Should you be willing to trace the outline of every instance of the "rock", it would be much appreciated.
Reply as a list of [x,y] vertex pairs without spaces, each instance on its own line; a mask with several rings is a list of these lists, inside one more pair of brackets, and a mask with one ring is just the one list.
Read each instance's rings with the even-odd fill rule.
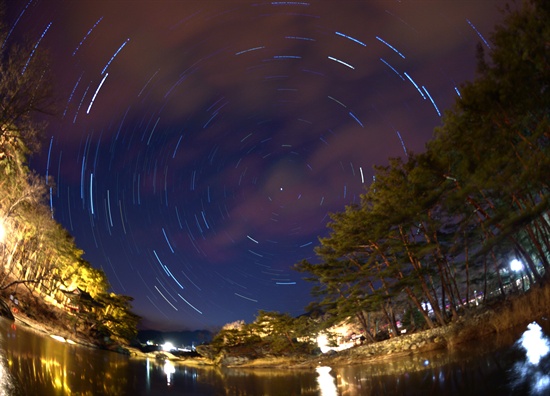
[[200,355],[206,358],[211,360],[215,360],[216,356],[216,353],[214,349],[209,345],[200,345],[196,347],[196,352]]
[[159,361],[163,362],[168,359],[168,356],[166,354],[162,353],[158,353],[155,355],[155,359]]
[[131,354],[130,350],[120,345],[118,345],[114,351],[120,354],[121,354],[125,355],[130,356]]
[[247,363],[250,359],[246,357],[242,356],[227,356],[222,359],[220,363],[224,366],[236,366],[241,365]]
[[0,299],[0,316],[12,321],[16,320],[15,319],[10,309],[8,304],[2,299]]

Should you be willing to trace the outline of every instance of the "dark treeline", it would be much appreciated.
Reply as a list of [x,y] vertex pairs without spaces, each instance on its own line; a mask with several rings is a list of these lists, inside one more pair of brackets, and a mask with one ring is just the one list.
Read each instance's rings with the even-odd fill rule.
[[[331,216],[329,236],[321,239],[315,250],[318,259],[315,263],[304,260],[294,266],[313,283],[314,301],[306,308],[309,314],[294,319],[286,314],[260,311],[255,322],[247,324],[241,321],[226,325],[213,339],[211,353],[223,356],[227,347],[254,356],[266,351],[284,353],[313,350],[315,336],[321,332],[331,335],[330,327],[344,324],[348,332],[359,328],[368,343],[399,333],[404,328],[408,332],[446,325],[473,307],[548,283],[550,259],[550,226],[548,194],[550,167],[550,3],[543,0],[526,0],[506,8],[504,22],[494,30],[488,55],[480,43],[477,50],[478,69],[476,80],[462,85],[459,97],[452,108],[447,111],[423,153],[389,160],[389,165],[375,167],[375,180],[361,196],[361,202]],[[509,264],[514,260],[518,260],[513,268]]]
[[51,81],[48,55],[30,45],[16,44],[9,40],[5,26],[0,24],[0,153],[0,295],[10,296],[14,312],[19,312],[36,319],[53,322],[97,339],[108,337],[116,341],[125,342],[134,338],[137,333],[136,326],[139,318],[131,312],[131,297],[118,295],[110,292],[110,286],[104,272],[91,266],[83,257],[84,252],[77,247],[72,236],[53,219],[53,214],[48,204],[49,188],[53,187],[51,180],[46,180],[28,168],[28,155],[38,152],[46,124],[40,120],[57,113]]
[[[438,127],[423,153],[389,160],[389,165],[375,167],[375,180],[362,196],[359,204],[346,207],[345,211],[331,215],[329,236],[321,239],[316,251],[319,263],[304,261],[296,265],[296,269],[307,274],[309,280],[315,283],[313,293],[318,300],[310,306],[328,314],[334,324],[352,316],[360,324],[367,338],[373,342],[378,324],[388,326],[390,333],[398,334],[397,320],[414,328],[443,326],[470,306],[547,282],[550,262],[550,221],[549,217],[550,133],[550,2],[533,0],[506,10],[505,21],[492,33],[491,50],[486,55],[482,44],[477,47],[478,72],[475,80],[462,86],[456,104],[444,114],[442,126]],[[517,272],[509,267],[513,258],[523,263]]]

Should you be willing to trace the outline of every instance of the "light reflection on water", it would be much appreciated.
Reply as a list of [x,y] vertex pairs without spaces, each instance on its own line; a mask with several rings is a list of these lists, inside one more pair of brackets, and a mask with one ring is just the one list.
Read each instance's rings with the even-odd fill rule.
[[[9,395],[13,393],[14,387],[11,375],[10,375],[6,357],[3,349],[0,349],[0,396]],[[0,345],[4,344],[4,334],[0,332]]]
[[11,389],[3,387],[1,391],[7,395],[33,395],[96,394],[125,395],[126,377],[124,373],[128,364],[128,359],[121,355],[94,350],[60,342],[52,338],[39,335],[13,323],[0,319],[0,364],[7,373],[1,380],[2,386],[7,380],[11,385]]
[[302,370],[236,369],[206,367],[189,367],[173,362],[164,362],[151,359],[137,360],[121,355],[60,343],[49,337],[43,337],[0,319],[0,395],[64,395],[75,394],[94,395],[98,394],[115,395],[254,395],[393,395],[455,394],[482,395],[550,395],[550,325],[545,319],[519,330],[480,341],[456,352],[437,351],[405,357],[396,360],[343,367],[320,366]]
[[534,322],[519,331],[514,331],[474,342],[455,352],[435,351],[403,358],[395,361],[379,362],[336,369],[336,377],[339,394],[353,395],[377,395],[381,394],[396,395],[445,395],[449,394],[460,395],[550,395],[550,327],[548,322],[543,318],[540,322],[543,327]]
[[167,385],[169,386],[171,385],[172,375],[176,372],[174,364],[169,361],[166,361],[164,364],[164,373],[166,374],[167,378]]
[[530,383],[530,394],[535,395],[546,395],[550,394],[550,361],[549,357],[550,347],[549,337],[545,336],[540,325],[536,323],[531,323],[518,341],[517,343],[525,350],[526,356],[526,360],[516,362],[514,366],[514,371],[516,375],[516,379],[512,384],[514,388],[521,388],[523,383]]
[[338,390],[336,386],[334,377],[330,373],[332,367],[323,366],[315,368],[318,374],[317,379],[321,396],[338,396]]

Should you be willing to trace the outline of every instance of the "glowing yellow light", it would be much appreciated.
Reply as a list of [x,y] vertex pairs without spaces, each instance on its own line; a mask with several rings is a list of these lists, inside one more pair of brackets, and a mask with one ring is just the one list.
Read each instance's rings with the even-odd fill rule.
[[0,243],[4,243],[5,239],[6,232],[4,224],[2,220],[0,220]]

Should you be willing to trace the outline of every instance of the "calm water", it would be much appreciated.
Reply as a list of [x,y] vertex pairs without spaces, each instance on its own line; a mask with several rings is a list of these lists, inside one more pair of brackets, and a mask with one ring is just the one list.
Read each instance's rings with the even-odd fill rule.
[[452,395],[550,395],[550,324],[544,320],[501,336],[475,343],[469,350],[458,353],[435,352],[404,358],[399,361],[337,368],[322,366],[300,371],[244,369],[196,368],[162,363],[152,360],[134,360],[118,354],[85,348],[60,342],[52,338],[42,336],[0,318],[0,395],[243,395]]

